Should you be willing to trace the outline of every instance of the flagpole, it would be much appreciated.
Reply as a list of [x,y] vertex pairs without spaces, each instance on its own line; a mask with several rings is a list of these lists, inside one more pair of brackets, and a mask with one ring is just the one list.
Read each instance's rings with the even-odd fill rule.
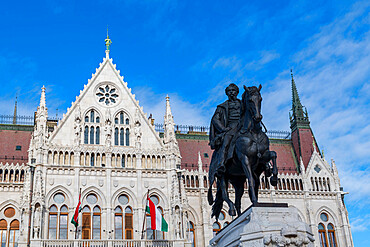
[[[75,240],[77,240],[78,234],[77,236],[78,229],[78,225],[76,225],[75,228]],[[81,191],[81,187],[79,190],[79,199],[78,199],[80,202]]]
[[[145,238],[144,237],[144,231],[146,219],[146,208],[148,201],[148,199],[146,199],[146,204],[145,202],[144,209],[144,217],[143,221],[142,232],[141,239]],[[150,197],[149,196],[149,190],[148,188],[147,196],[146,198]]]

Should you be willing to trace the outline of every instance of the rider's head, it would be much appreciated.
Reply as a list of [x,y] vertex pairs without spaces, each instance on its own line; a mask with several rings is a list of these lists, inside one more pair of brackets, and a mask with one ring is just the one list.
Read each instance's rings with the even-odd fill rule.
[[239,89],[237,85],[233,83],[231,83],[225,90],[226,95],[228,96],[230,100],[235,100],[239,92]]

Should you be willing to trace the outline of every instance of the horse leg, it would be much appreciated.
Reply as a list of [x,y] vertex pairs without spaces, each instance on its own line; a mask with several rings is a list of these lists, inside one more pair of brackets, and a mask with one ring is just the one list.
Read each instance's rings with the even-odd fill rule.
[[273,167],[272,171],[273,175],[270,179],[270,182],[272,186],[277,186],[277,182],[278,180],[277,176],[278,174],[278,170],[276,161],[277,155],[275,151],[270,151],[270,157],[272,161]]
[[257,200],[258,202],[258,195],[259,187],[261,182],[260,181],[260,176],[262,173],[264,169],[262,165],[261,168],[260,168],[256,171],[253,173],[255,184],[255,192]]
[[257,200],[255,192],[255,182],[253,178],[253,175],[251,170],[251,166],[247,156],[243,155],[240,158],[241,163],[245,174],[248,180],[248,186],[249,196],[251,201],[253,205],[255,205],[257,204]]
[[241,214],[241,199],[244,193],[244,189],[245,179],[239,179],[237,176],[235,179],[231,180],[231,182],[235,190],[235,206],[238,216],[242,215]]
[[230,216],[235,216],[236,214],[236,212],[234,204],[230,199],[228,195],[228,193],[227,189],[228,183],[225,177],[221,177],[220,181],[222,196],[223,200],[226,201],[229,207],[229,212],[228,212]]
[[223,205],[223,200],[221,187],[219,179],[218,178],[216,182],[217,184],[217,190],[215,199],[213,203],[212,209],[212,213],[211,217],[215,216],[217,221]]

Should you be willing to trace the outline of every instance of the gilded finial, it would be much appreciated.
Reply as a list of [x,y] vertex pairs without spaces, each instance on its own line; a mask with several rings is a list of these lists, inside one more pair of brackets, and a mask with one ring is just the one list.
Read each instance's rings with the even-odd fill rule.
[[110,50],[110,46],[112,43],[111,39],[109,38],[108,29],[108,25],[107,27],[107,38],[105,39],[106,51],[109,51]]

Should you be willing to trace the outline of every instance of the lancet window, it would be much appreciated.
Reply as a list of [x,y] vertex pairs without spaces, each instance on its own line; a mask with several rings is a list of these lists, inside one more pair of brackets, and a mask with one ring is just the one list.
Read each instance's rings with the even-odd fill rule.
[[318,230],[319,236],[320,247],[337,247],[336,235],[334,226],[332,222],[332,220],[327,213],[323,212],[320,215],[320,221],[321,221],[318,226]]
[[[115,221],[115,239],[133,239],[133,211],[131,206],[128,205],[130,205],[130,201],[128,196],[124,194],[122,194],[118,197],[117,202],[118,206],[116,206],[114,215]],[[121,209],[124,208],[124,211]]]
[[59,192],[60,193],[56,193],[53,197],[53,206],[52,204],[49,208],[48,227],[48,238],[51,239],[68,239],[68,207],[64,204],[66,200],[65,196],[64,194]]
[[89,111],[88,111],[85,116],[85,120],[84,125],[85,125],[84,130],[84,144],[100,144],[100,117],[98,112],[93,109]]
[[14,247],[18,246],[19,234],[19,222],[15,217],[16,212],[14,208],[12,207],[8,207],[2,212],[6,219],[1,219],[0,222],[0,246],[3,247],[3,246],[10,247]]
[[85,201],[86,201],[82,211],[82,239],[101,239],[101,208],[98,206],[99,202],[98,198],[94,193],[90,193],[86,198]]
[[192,247],[196,247],[195,235],[195,231],[194,224],[192,221],[189,221],[188,224],[187,235],[188,233],[188,240],[190,240],[191,244]]
[[119,111],[121,112],[117,113],[114,119],[115,126],[114,131],[114,145],[121,146],[130,146],[130,124],[129,115],[123,111]]

